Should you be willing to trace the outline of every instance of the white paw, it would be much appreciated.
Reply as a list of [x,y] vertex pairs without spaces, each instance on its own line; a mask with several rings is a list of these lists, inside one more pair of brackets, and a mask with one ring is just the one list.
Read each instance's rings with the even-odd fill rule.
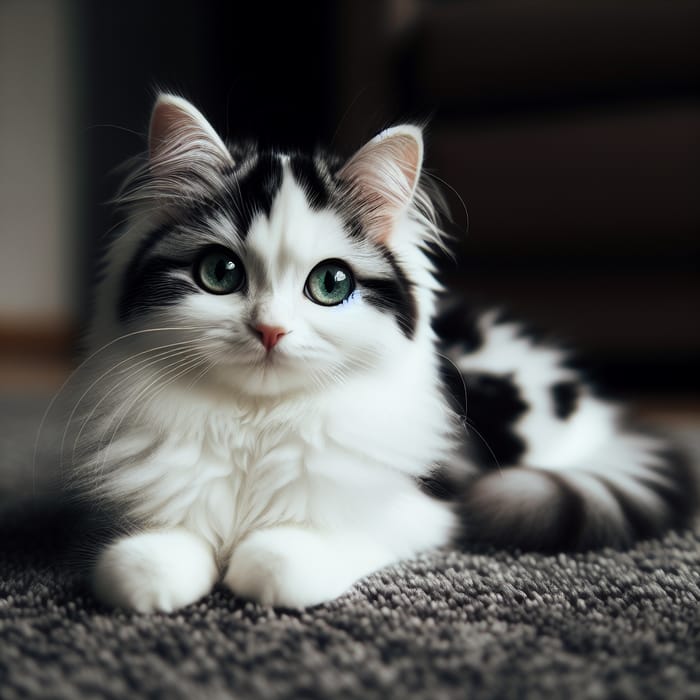
[[212,551],[205,542],[198,537],[184,530],[145,533],[120,539],[106,548],[99,557],[93,575],[93,589],[100,600],[110,605],[145,613],[157,611],[169,612],[194,602],[209,592],[217,578],[217,570]]
[[280,528],[255,532],[250,535],[235,549],[223,582],[235,593],[264,605],[297,608],[304,608],[322,603],[341,595],[354,581],[344,572],[339,572],[327,555],[325,548],[317,535],[303,530],[285,529]]

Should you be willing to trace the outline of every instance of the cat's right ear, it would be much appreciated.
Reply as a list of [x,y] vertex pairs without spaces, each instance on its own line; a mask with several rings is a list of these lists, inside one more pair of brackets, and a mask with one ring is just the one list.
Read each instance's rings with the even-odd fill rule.
[[423,142],[421,129],[415,125],[404,124],[387,129],[379,134],[354,154],[338,173],[338,177],[350,185],[349,198],[357,204],[359,214],[369,234],[382,243],[386,243],[393,235],[395,220],[411,204],[420,178],[423,156]]
[[215,173],[233,165],[233,160],[226,146],[202,114],[188,100],[169,94],[159,94],[152,112],[149,131],[149,163],[152,174],[157,177],[168,178],[192,174],[206,177],[207,172]]

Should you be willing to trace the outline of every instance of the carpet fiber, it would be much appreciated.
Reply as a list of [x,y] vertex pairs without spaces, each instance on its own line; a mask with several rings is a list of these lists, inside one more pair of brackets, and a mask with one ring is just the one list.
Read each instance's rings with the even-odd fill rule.
[[[24,698],[422,698],[433,700],[453,698],[700,698],[700,528],[641,543],[627,552],[605,551],[575,555],[546,556],[495,551],[431,553],[366,579],[338,601],[303,612],[270,610],[238,600],[222,589],[178,613],[145,616],[109,610],[96,603],[63,553],[68,530],[60,517],[43,520],[24,511],[24,517],[4,515],[0,531],[0,697],[4,700]],[[30,408],[6,404],[0,408],[4,420],[0,437],[1,491],[8,492],[28,470],[37,415]]]

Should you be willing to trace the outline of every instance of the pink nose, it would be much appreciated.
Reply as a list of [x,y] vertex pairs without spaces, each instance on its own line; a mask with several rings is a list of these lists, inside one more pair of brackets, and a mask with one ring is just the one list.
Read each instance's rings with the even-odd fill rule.
[[284,328],[262,324],[256,324],[255,330],[265,348],[268,352],[276,345],[287,332]]

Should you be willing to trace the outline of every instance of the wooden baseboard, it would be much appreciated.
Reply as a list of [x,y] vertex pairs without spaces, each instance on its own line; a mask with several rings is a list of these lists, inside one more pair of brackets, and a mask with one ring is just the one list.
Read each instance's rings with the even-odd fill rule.
[[53,358],[63,360],[70,358],[74,351],[77,338],[77,326],[73,320],[63,317],[52,316],[22,317],[0,317],[0,358]]
[[77,324],[70,319],[53,316],[31,317],[0,317],[0,392],[21,393],[38,391],[43,393],[54,391],[62,384],[72,369],[77,337]]

